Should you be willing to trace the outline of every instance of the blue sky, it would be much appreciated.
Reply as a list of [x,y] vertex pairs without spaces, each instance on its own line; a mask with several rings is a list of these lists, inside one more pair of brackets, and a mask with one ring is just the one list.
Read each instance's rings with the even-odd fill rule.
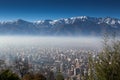
[[100,17],[104,17],[108,16],[113,17],[120,18],[120,0],[0,0],[0,21],[7,21],[11,20],[22,19],[30,21],[42,20],[49,19],[55,19],[71,17],[76,16],[85,16]]

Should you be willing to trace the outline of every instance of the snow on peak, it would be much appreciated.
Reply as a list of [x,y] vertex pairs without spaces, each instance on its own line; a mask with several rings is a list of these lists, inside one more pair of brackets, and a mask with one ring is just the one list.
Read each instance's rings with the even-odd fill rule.
[[6,22],[5,21],[1,21],[0,24],[6,24]]
[[104,21],[105,23],[109,24],[111,20],[111,18],[105,18]]
[[118,20],[119,25],[120,24],[120,20]]
[[35,21],[36,24],[40,24],[44,23],[44,20],[38,20],[40,21]]
[[81,19],[79,20],[84,21],[88,19],[88,17],[86,16],[77,16],[79,17],[75,17],[69,18],[73,20],[73,22],[77,19]]
[[85,16],[80,16],[76,17],[72,17],[71,19],[87,19],[89,17]]
[[42,24],[46,23],[51,25],[60,24],[72,24],[79,20],[80,21],[89,21],[94,22],[98,24],[105,23],[109,25],[111,25],[120,24],[120,20],[115,18],[108,17],[102,18],[91,17],[85,16],[79,16],[77,17],[65,18],[54,20],[41,20],[34,22],[37,24]]
[[117,21],[113,20],[112,19],[111,24],[115,24],[116,22]]
[[99,18],[99,20],[98,24],[103,23],[107,23],[105,24],[111,25],[120,24],[120,20],[115,18],[107,17],[105,18]]
[[88,19],[88,17],[86,16],[81,16],[77,18],[84,19]]
[[4,21],[0,22],[0,24],[12,24],[17,21],[11,21],[13,20],[9,21]]
[[58,21],[59,20],[55,20],[48,22],[52,25],[56,24]]

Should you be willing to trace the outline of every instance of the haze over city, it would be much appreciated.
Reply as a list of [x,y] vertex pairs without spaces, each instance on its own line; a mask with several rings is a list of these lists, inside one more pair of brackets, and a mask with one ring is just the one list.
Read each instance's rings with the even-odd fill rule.
[[0,80],[58,80],[120,80],[120,36],[120,0],[0,0]]

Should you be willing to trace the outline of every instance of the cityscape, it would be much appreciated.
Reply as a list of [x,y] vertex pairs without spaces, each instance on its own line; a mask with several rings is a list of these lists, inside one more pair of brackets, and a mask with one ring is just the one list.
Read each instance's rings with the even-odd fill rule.
[[120,80],[120,0],[0,0],[0,80]]
[[[81,80],[82,77],[87,78],[87,77],[89,74],[89,57],[91,54],[94,59],[96,55],[97,57],[98,52],[95,50],[88,50],[76,49],[58,48],[49,48],[31,47],[23,47],[25,48],[19,47],[20,48],[12,47],[6,47],[8,48],[1,49],[0,59],[3,60],[4,60],[5,64],[1,65],[1,69],[8,68],[9,68],[18,74],[20,74],[15,67],[16,64],[15,61],[18,60],[20,65],[21,62],[21,64],[26,63],[29,68],[28,72],[40,72],[46,76],[47,78],[48,76],[46,75],[50,75],[50,71],[51,72],[55,73],[53,74],[54,78],[53,76],[54,79],[56,75],[59,71],[60,72],[63,74],[65,80],[69,79],[68,78],[72,80]],[[22,65],[20,66],[24,66],[26,65]]]

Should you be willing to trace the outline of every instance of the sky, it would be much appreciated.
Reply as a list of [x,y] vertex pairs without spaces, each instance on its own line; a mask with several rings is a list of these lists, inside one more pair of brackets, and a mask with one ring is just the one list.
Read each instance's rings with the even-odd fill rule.
[[29,21],[33,21],[49,19],[55,19],[64,18],[80,16],[84,16],[99,17],[111,17],[120,18],[120,0],[0,0],[0,21],[9,21],[19,19],[23,19]]

